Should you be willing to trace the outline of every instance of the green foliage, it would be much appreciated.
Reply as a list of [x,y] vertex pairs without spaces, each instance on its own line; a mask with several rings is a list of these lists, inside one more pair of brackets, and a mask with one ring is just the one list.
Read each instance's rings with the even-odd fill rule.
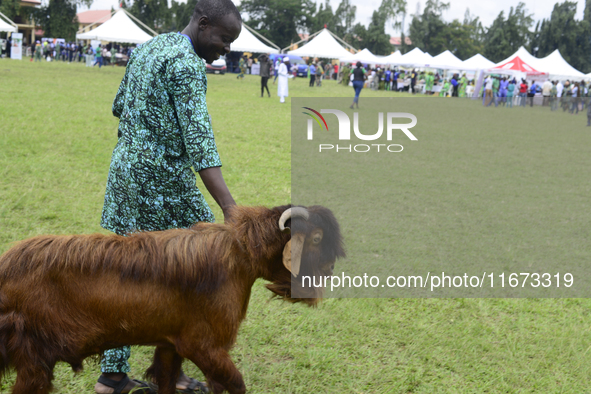
[[529,29],[533,26],[533,18],[532,14],[527,14],[527,10],[524,3],[520,2],[515,8],[511,7],[506,19],[502,10],[484,35],[483,55],[494,62],[498,62],[511,55],[522,46],[527,46],[531,34]]
[[16,16],[21,14],[19,12],[20,10],[20,0],[0,0],[0,12],[1,12],[9,18],[12,19]]
[[390,36],[385,33],[386,14],[374,10],[371,21],[367,28],[358,23],[354,28],[355,35],[360,39],[359,43],[359,47],[366,48],[376,55],[388,55],[392,52],[393,47],[390,43]]
[[386,17],[386,21],[391,21],[392,24],[391,27],[396,30],[402,30],[402,22],[404,17],[406,13],[406,0],[383,0],[378,10],[378,12]]
[[129,12],[152,29],[160,33],[169,32],[172,19],[172,15],[168,7],[168,0],[133,0],[132,6],[127,5]]
[[239,7],[240,13],[248,13],[248,21],[245,17],[245,23],[282,48],[288,46],[292,43],[299,41],[298,30],[311,31],[313,24],[313,16],[316,10],[316,4],[311,0],[243,0]]
[[444,3],[437,0],[428,0],[424,9],[422,15],[414,14],[409,29],[409,34],[413,47],[418,47],[423,51],[435,55],[444,51],[447,47],[448,43],[446,37],[447,26],[442,17],[442,13],[449,8],[449,3]]
[[352,34],[353,29],[355,20],[356,12],[356,6],[351,4],[350,0],[342,0],[335,12],[335,16],[338,21],[335,27],[334,33],[353,46],[358,48],[358,44],[355,40]]
[[[546,56],[558,49],[566,61],[575,68],[585,73],[591,72],[591,45],[590,41],[591,35],[590,22],[587,18],[580,21],[575,20],[577,3],[568,1],[561,4],[555,4],[550,19],[545,19],[540,23],[536,27],[531,44],[531,52],[540,57]],[[587,7],[585,11],[587,14]]]
[[46,37],[63,38],[68,41],[74,40],[77,30],[76,3],[70,0],[50,0],[48,5],[35,10],[35,18],[37,22],[42,28]]
[[447,38],[447,48],[455,55],[461,59],[467,59],[480,52],[481,49],[480,42],[473,37],[474,31],[472,26],[461,23],[456,19],[447,25],[446,34],[443,36]]
[[333,11],[329,0],[326,0],[325,4],[320,4],[319,8],[310,24],[310,32],[315,32],[325,27],[335,33],[338,22],[338,20]]
[[392,21],[392,27],[400,29],[402,25],[402,20],[406,11],[406,0],[383,0],[378,10],[373,12],[371,20],[367,28],[358,22],[353,28],[353,35],[355,38],[356,46],[369,49],[373,53],[377,55],[388,55],[393,51],[393,47],[390,43],[390,36],[385,32],[386,22]]
[[182,31],[189,23],[191,19],[197,0],[189,0],[185,2],[179,2],[172,0],[171,7],[171,22],[169,30],[174,31]]

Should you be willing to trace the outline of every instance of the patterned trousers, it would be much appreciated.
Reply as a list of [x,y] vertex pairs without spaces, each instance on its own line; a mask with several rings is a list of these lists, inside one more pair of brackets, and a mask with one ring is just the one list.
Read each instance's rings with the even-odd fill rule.
[[128,361],[130,357],[130,346],[122,346],[124,347],[111,349],[105,351],[101,360],[101,372],[106,373],[128,373],[130,370],[130,366]]
[[103,354],[103,356],[101,359],[101,373],[126,373],[130,372],[130,366],[128,361],[130,357],[131,346],[124,346],[123,347],[106,350]]

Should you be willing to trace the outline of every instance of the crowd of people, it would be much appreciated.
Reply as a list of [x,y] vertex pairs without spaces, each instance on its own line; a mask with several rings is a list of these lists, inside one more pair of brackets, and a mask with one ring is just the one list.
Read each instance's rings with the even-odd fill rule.
[[559,106],[565,111],[575,114],[586,107],[591,95],[589,84],[584,81],[571,81],[545,80],[542,84],[534,80],[529,83],[524,79],[518,81],[514,78],[509,78],[505,76],[491,75],[486,78],[483,90],[483,105],[490,106],[494,103],[496,107],[500,105],[510,107],[517,105],[525,107],[527,105],[533,106],[535,96],[541,92],[542,106],[549,106],[553,111],[558,110]]
[[46,40],[42,42],[37,41],[31,45],[32,60],[39,62],[43,60],[50,61],[77,62],[82,62],[86,61],[88,55],[92,60],[94,65],[102,66],[108,64],[115,65],[118,60],[117,54],[122,54],[121,59],[127,59],[135,47],[116,44],[99,45],[96,47],[92,47],[89,42],[85,43],[65,42]]
[[308,66],[308,77],[310,80],[309,87],[322,86],[322,81],[325,79],[336,80],[338,76],[339,68],[339,64],[334,64],[327,62],[315,61],[317,62],[311,62]]

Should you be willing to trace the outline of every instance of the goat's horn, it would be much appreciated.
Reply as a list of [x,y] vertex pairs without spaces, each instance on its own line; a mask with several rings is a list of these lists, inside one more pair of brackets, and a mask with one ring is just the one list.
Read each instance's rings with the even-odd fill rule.
[[294,217],[300,217],[306,220],[309,218],[309,214],[306,208],[300,207],[294,207],[288,209],[284,211],[279,220],[279,227],[282,232],[286,231],[285,225],[286,221]]

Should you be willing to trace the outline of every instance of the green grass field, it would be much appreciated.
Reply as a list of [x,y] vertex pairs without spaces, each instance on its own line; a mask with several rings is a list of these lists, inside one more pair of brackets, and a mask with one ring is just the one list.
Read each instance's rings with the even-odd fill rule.
[[[351,299],[328,299],[315,309],[271,300],[262,280],[255,284],[248,314],[232,354],[250,393],[591,393],[591,320],[589,299],[413,299],[409,298]],[[488,231],[500,239],[484,240],[467,254],[483,251],[484,255],[533,261],[557,250],[568,250],[585,265],[589,252],[589,169],[591,161],[588,151],[591,133],[583,114],[550,113],[546,108],[486,109],[473,102],[459,112],[457,123],[442,123],[435,144],[418,145],[411,164],[417,166],[419,179],[399,169],[394,193],[399,199],[397,229],[415,231],[428,242],[422,249],[403,243],[404,258],[432,256],[451,262],[467,258],[463,238],[444,248],[442,231],[465,235],[472,245],[474,226],[483,225],[475,218],[467,216],[476,198],[467,194],[464,199],[442,184],[456,185],[459,192],[473,191],[471,184],[481,173],[470,166],[476,162],[498,169],[487,173],[493,186],[508,185],[505,190],[484,190],[477,182],[478,192],[494,203],[495,208],[481,217],[494,220],[496,210],[502,212],[501,204],[524,184],[526,193],[518,198],[520,211],[510,212],[514,233],[501,233],[493,221]],[[0,59],[0,252],[7,250],[12,242],[36,235],[103,232],[99,223],[111,151],[116,143],[117,121],[111,114],[111,104],[125,69],[121,68],[87,68],[80,64],[38,63]],[[260,98],[259,77],[249,76],[239,82],[232,74],[209,77],[208,103],[226,180],[238,204],[274,206],[291,202],[290,101],[282,106],[271,83],[272,98]],[[92,393],[99,371],[97,363],[89,359],[82,373],[75,375],[66,364],[57,365],[54,382],[57,393]],[[309,88],[305,79],[290,82],[290,94],[295,97],[353,97],[353,90],[327,81],[322,88]],[[133,348],[131,377],[140,378],[151,359],[151,348]],[[360,105],[365,97],[391,97],[395,94],[364,89]],[[434,176],[446,165],[455,170],[448,180]],[[2,384],[0,393],[8,393],[15,376],[11,373]],[[442,109],[442,99],[425,99],[435,112]],[[502,241],[514,241],[518,249],[496,250]],[[185,364],[186,373],[202,379],[201,373],[190,363]],[[538,228],[536,243],[521,228]],[[561,236],[557,241],[547,223],[555,223]],[[218,219],[222,214],[210,197],[206,196]],[[537,184],[545,198],[532,196]],[[487,133],[493,125],[506,134]],[[417,190],[427,201],[412,198]],[[558,168],[549,174],[539,168]],[[521,155],[522,147],[529,147],[527,155]],[[506,135],[516,137],[509,144]],[[355,239],[346,245],[354,249]],[[318,201],[331,208],[330,202]]]

